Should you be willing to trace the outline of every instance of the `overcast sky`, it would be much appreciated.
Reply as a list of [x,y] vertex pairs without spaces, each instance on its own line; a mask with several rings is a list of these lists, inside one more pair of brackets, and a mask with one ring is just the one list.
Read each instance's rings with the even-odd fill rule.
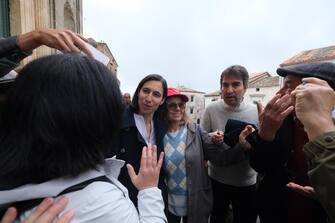
[[119,65],[118,76],[121,82],[121,90],[132,94],[140,80],[146,75],[152,73],[158,73],[165,77],[169,86],[183,85],[190,88],[208,93],[219,89],[219,75],[227,67],[236,63],[245,66],[250,73],[263,71],[267,71],[274,75],[278,64],[300,52],[305,50],[335,45],[335,0],[329,0],[218,0],[83,0],[84,35],[107,43]]

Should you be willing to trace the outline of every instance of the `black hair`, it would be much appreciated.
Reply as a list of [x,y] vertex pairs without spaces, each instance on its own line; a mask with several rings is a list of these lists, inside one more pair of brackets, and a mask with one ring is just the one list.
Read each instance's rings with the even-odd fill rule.
[[28,183],[37,183],[56,178],[69,175],[74,176],[92,168],[103,162],[106,154],[114,155],[115,151],[111,148],[114,142],[113,138],[117,135],[123,110],[122,98],[116,77],[103,65],[95,60],[79,54],[60,54],[45,57],[34,61],[25,66],[18,75],[11,90],[8,95],[1,119],[0,138],[0,179],[11,185],[20,185]]
[[[160,75],[156,74],[150,74],[143,78],[138,85],[133,96],[132,102],[130,106],[133,112],[137,113],[139,112],[138,97],[140,91],[145,83],[149,81],[157,81],[161,82],[163,89],[163,99],[166,99],[167,95],[167,83],[165,79]],[[164,103],[161,105],[160,105],[158,109],[155,113],[156,114],[160,113],[162,108],[165,106],[165,100]]]
[[248,88],[249,75],[247,69],[244,67],[240,65],[233,65],[225,69],[222,73],[220,77],[220,89],[222,89],[222,82],[224,77],[227,76],[232,76],[239,77],[242,79],[243,85],[245,89]]

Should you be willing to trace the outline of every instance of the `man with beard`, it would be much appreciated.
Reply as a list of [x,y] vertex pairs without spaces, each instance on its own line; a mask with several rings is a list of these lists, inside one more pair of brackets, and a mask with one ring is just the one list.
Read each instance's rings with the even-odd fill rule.
[[[232,204],[234,223],[249,223],[256,222],[257,214],[255,210],[255,202],[256,180],[257,173],[250,167],[248,157],[248,150],[251,146],[240,135],[240,140],[234,145],[230,146],[226,145],[226,150],[234,150],[235,156],[228,162],[223,165],[221,163],[209,162],[209,175],[212,181],[214,202],[210,223],[224,222],[228,214],[229,205]],[[223,100],[218,101],[211,104],[206,108],[201,124],[206,131],[211,133],[219,139],[223,140],[222,134],[225,129],[228,119],[233,119],[257,125],[258,119],[256,106],[250,104],[246,104],[243,100],[244,95],[247,89],[249,76],[247,70],[243,66],[237,65],[233,65],[224,70],[221,75],[220,82],[221,95]]]

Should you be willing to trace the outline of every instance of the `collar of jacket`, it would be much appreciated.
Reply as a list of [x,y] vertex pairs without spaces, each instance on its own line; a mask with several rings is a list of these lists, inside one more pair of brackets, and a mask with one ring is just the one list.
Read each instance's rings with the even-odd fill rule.
[[188,122],[187,127],[192,133],[195,133],[197,130],[196,124],[194,123],[189,123]]
[[[163,137],[164,137],[167,131],[168,127],[167,123],[164,121],[159,119],[154,115],[153,119],[154,125],[154,130],[156,141],[157,146],[161,146]],[[127,108],[126,108],[123,114],[122,126],[121,128],[123,129],[135,127],[136,129],[136,126],[134,117],[134,113],[129,107]],[[145,142],[143,138],[142,138],[139,133],[139,139],[140,137],[141,141]]]
[[133,114],[134,114],[133,111],[131,111],[130,107],[127,107],[123,113],[122,125],[122,129],[132,127],[136,127],[136,126]]
[[188,132],[186,141],[186,145],[185,148],[187,148],[191,143],[194,139],[196,134],[197,129],[197,125],[194,123],[188,123],[187,126]]

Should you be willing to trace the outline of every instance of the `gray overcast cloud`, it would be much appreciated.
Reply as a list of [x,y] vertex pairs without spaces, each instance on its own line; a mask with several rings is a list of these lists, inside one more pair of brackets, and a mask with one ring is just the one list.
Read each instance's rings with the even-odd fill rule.
[[146,75],[152,73],[158,73],[165,77],[169,86],[184,85],[190,88],[208,93],[219,89],[219,76],[223,69],[234,64],[240,64],[244,66],[251,72],[267,71],[274,75],[278,64],[304,50],[312,49],[334,45],[335,10],[335,0],[282,0],[278,1],[270,0],[101,0],[97,1],[83,0],[84,35],[107,43],[119,65],[118,77],[121,82],[121,91],[133,93],[140,80]]

